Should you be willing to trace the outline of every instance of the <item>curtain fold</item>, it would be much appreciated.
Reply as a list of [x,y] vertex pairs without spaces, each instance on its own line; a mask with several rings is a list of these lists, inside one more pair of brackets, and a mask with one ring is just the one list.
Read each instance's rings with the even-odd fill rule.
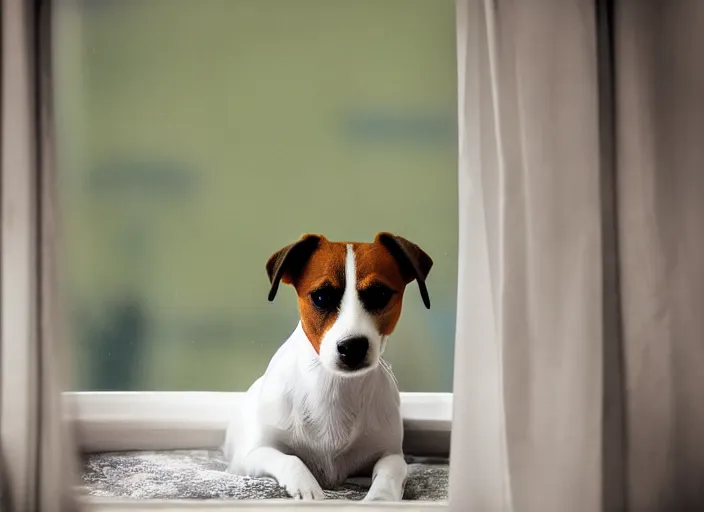
[[704,2],[683,0],[647,1],[624,0],[615,4],[618,173],[618,197],[620,224],[622,297],[627,399],[627,442],[629,485],[628,494],[631,510],[704,510],[704,311],[704,68],[700,53],[704,45]]
[[52,129],[51,48],[49,2],[3,0],[2,5],[2,184],[2,339],[0,345],[0,416],[0,509],[8,512],[43,511],[70,512],[80,508],[75,496],[78,464],[77,450],[67,421],[69,417],[62,401],[68,355],[62,341],[58,310],[56,263],[57,207],[55,197],[57,186],[53,163]]
[[497,0],[458,0],[460,253],[451,500],[455,510],[578,511],[621,510],[647,511],[704,508],[704,426],[704,220],[704,69],[694,51],[704,47],[704,1]]

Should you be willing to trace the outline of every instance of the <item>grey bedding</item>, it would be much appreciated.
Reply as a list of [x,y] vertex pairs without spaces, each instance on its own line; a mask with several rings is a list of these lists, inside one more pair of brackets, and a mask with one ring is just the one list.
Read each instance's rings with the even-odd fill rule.
[[[226,464],[219,452],[202,450],[187,451],[106,453],[89,455],[84,460],[83,483],[87,493],[94,496],[139,498],[144,499],[254,499],[287,498],[285,492],[272,479],[240,477],[225,472]],[[448,485],[448,460],[409,458],[409,475],[404,495],[404,500],[424,500],[439,501],[447,499]],[[358,500],[364,497],[369,484],[368,480],[348,481],[340,489],[325,492],[329,498]]]

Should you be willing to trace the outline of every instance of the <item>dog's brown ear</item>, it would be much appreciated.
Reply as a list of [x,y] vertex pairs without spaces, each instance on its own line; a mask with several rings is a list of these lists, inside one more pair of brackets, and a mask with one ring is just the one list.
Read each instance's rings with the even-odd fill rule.
[[402,237],[385,232],[380,232],[375,237],[375,242],[384,245],[397,262],[401,270],[403,276],[407,284],[416,279],[423,302],[427,309],[430,309],[430,301],[428,292],[425,284],[425,280],[433,265],[433,261],[429,255],[418,246]]
[[266,270],[271,286],[268,297],[268,301],[273,301],[277,293],[280,281],[282,281],[286,284],[290,284],[302,270],[310,257],[317,248],[322,237],[318,235],[307,234],[302,236],[300,240],[284,247],[273,254],[266,262]]

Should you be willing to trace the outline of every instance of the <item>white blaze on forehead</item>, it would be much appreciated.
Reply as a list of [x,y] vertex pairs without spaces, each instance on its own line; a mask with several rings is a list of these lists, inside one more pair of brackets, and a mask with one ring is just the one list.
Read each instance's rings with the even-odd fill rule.
[[344,331],[343,337],[360,335],[370,337],[376,334],[376,330],[370,316],[364,308],[359,298],[357,290],[356,262],[353,246],[347,244],[345,271],[345,288],[340,306],[340,311],[334,327]]
[[356,288],[356,264],[354,251],[352,245],[348,244],[346,248],[345,279],[345,288],[341,305],[341,312],[347,309],[354,309],[359,303]]
[[378,331],[372,317],[364,308],[358,296],[355,253],[352,245],[348,244],[346,248],[345,273],[345,287],[336,321],[324,336],[321,344],[320,355],[324,363],[333,365],[338,356],[337,345],[339,341],[349,337],[364,336],[369,339],[370,345],[368,360],[375,365],[381,351],[381,336]]

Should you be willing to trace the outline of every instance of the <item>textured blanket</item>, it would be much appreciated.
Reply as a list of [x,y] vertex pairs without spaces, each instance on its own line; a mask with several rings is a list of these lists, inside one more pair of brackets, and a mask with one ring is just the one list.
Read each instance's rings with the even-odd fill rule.
[[[240,477],[225,472],[226,463],[219,452],[200,450],[184,451],[100,453],[87,456],[84,461],[83,482],[87,493],[94,496],[151,499],[254,499],[287,498],[286,492],[271,479]],[[441,501],[447,499],[448,487],[448,460],[409,458],[409,474],[403,500],[420,500]],[[341,488],[326,492],[327,498],[358,500],[363,498],[369,486],[369,478],[347,481]]]

